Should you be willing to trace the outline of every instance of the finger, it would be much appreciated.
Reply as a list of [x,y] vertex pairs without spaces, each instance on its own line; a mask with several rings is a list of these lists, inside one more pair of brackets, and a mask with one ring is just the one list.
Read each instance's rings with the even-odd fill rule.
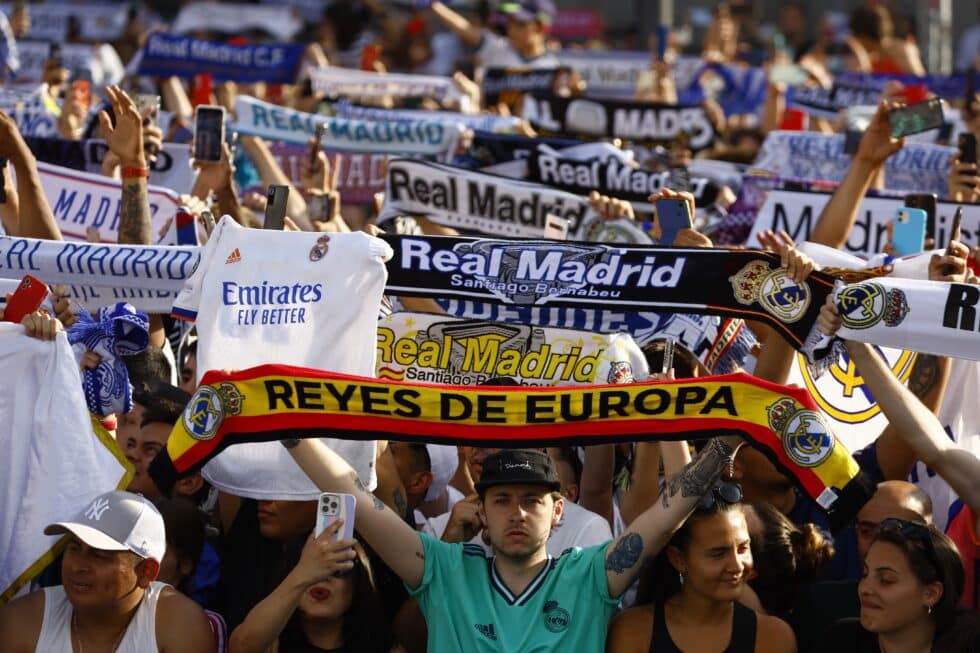
[[113,128],[107,112],[103,110],[99,112],[98,116],[101,127],[104,135],[109,135],[113,133]]
[[330,178],[330,183],[329,190],[337,190],[338,188],[339,176],[341,167],[342,159],[341,153],[336,153],[332,165],[332,175]]

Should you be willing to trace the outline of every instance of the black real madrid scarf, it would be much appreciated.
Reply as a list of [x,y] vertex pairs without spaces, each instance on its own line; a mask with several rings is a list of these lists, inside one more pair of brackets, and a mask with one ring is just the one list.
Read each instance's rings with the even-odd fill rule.
[[394,295],[465,299],[526,307],[537,306],[606,309],[620,311],[658,311],[708,314],[766,321],[798,349],[805,341],[828,294],[833,290],[833,278],[815,272],[802,284],[794,283],[780,267],[778,256],[761,251],[697,248],[691,249],[637,245],[624,246],[578,242],[385,235],[384,239],[392,246],[395,255],[387,264],[389,277],[386,291]]

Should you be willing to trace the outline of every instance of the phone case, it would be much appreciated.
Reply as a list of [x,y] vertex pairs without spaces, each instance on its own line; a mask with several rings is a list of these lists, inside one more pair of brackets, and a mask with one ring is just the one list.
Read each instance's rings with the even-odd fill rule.
[[196,160],[205,161],[221,161],[222,147],[225,139],[224,108],[216,106],[198,106],[195,122],[194,149],[192,154]]
[[943,113],[941,100],[939,98],[903,107],[889,112],[889,120],[892,136],[897,138],[927,131],[941,127],[945,121]]
[[897,209],[893,227],[892,249],[894,255],[905,256],[920,253],[924,247],[927,216],[925,210],[910,208]]
[[975,135],[971,133],[961,133],[958,138],[958,148],[960,152],[960,163],[977,163],[977,140]]
[[18,323],[27,315],[38,310],[48,295],[50,290],[40,279],[28,274],[23,277],[15,292],[10,296],[4,311],[4,321]]
[[270,185],[268,191],[266,208],[263,225],[263,229],[279,230],[283,230],[289,190],[288,186],[280,185]]
[[682,199],[660,199],[655,202],[657,217],[660,226],[661,234],[659,241],[662,245],[671,245],[680,229],[690,228],[692,224],[687,202]]
[[322,493],[318,501],[315,535],[317,537],[328,527],[337,520],[343,520],[343,525],[335,540],[353,538],[356,503],[356,499],[352,494],[329,493]]

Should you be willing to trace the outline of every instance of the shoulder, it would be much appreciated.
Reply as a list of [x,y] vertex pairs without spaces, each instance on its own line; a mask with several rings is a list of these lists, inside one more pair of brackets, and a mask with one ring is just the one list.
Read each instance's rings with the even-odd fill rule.
[[626,653],[641,652],[649,649],[653,626],[654,614],[654,605],[645,605],[630,608],[616,616],[610,624],[606,650]]
[[28,594],[13,601],[0,609],[0,649],[13,652],[22,651],[34,651],[41,631],[44,613],[45,592],[40,590]]
[[776,617],[761,614],[757,614],[757,632],[755,649],[759,651],[778,653],[782,651],[795,653],[797,646],[794,632],[786,622]]
[[[156,621],[156,632],[159,648],[162,653],[201,653],[214,650],[215,642],[210,622],[201,606],[181,593],[168,586],[161,589],[157,604]],[[180,624],[180,628],[174,628],[172,624]]]

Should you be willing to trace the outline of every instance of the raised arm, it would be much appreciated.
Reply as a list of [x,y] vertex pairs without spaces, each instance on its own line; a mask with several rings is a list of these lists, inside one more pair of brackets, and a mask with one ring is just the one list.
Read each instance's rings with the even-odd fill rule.
[[118,243],[123,244],[152,244],[151,212],[148,195],[148,173],[147,160],[143,145],[143,118],[132,99],[116,85],[105,88],[106,95],[112,106],[116,125],[111,123],[108,113],[101,110],[99,117],[104,137],[111,152],[118,157],[122,168],[122,195],[118,231]]
[[458,35],[462,41],[471,47],[476,47],[480,42],[482,38],[482,31],[467,19],[450,8],[441,2],[432,2],[431,10],[441,22]]
[[38,172],[36,159],[21,135],[14,120],[0,110],[0,155],[7,158],[16,175],[17,182],[18,212],[17,231],[8,235],[54,240],[62,240],[62,235],[43,190]]
[[844,245],[856,220],[860,205],[874,178],[887,159],[904,145],[904,139],[892,138],[890,125],[888,119],[888,103],[882,101],[860,142],[858,150],[843,180],[825,207],[819,218],[809,239],[810,241],[838,249]]
[[356,499],[356,511],[355,528],[391,569],[411,587],[419,587],[423,577],[425,561],[423,545],[419,534],[366,488],[350,465],[321,441],[314,439],[303,439],[289,449],[296,462],[322,491],[353,494]]
[[609,545],[606,555],[606,572],[610,595],[619,596],[629,587],[645,560],[657,554],[696,506],[701,497],[712,487],[723,471],[731,465],[737,450],[744,442],[736,436],[725,436],[712,439],[697,456],[675,477],[669,481],[659,501],[646,510],[627,527],[626,531]]

